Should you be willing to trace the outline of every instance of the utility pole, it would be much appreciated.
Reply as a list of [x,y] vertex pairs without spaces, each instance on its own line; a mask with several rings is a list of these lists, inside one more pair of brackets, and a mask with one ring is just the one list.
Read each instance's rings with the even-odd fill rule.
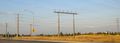
[[[34,27],[34,16],[33,16],[32,21],[32,23],[30,25],[30,36],[32,36],[32,30]],[[24,11],[28,11],[29,12],[33,15],[34,14],[34,12],[26,9],[24,9]]]
[[57,20],[58,18],[58,38],[60,35],[60,14],[59,13],[55,11],[54,13],[57,13],[58,17]]
[[73,35],[75,39],[75,19],[74,15],[76,14],[73,14]]
[[19,37],[19,14],[17,14],[17,37]]
[[78,14],[77,13],[69,12],[57,11],[55,11],[53,12],[58,14],[58,35],[59,37],[60,31],[60,15],[59,14],[72,14],[73,16],[73,33],[74,39],[75,37],[75,17],[74,16]]
[[8,37],[7,26],[8,28],[8,23],[4,23],[6,24],[6,37]]
[[117,27],[117,31],[119,34],[119,18],[116,19]]
[[60,14],[58,12],[58,38],[60,35]]
[[32,24],[30,24],[30,36],[32,36]]
[[57,13],[58,17],[58,38],[60,35],[60,14],[59,13],[55,11],[54,13]]
[[31,25],[31,35],[32,37],[32,33],[34,28],[34,15],[33,17],[33,23]]

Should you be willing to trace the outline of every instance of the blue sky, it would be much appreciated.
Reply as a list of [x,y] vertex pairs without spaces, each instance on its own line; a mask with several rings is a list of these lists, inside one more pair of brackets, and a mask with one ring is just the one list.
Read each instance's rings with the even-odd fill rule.
[[[103,32],[110,31],[114,32],[117,31],[116,28],[116,18],[119,18],[120,16],[120,0],[0,0],[0,26],[1,28],[0,33],[6,33],[4,32],[5,30],[5,24],[7,21],[9,29],[7,30],[11,33],[16,33],[16,14],[20,13],[20,33],[23,34],[29,34],[29,24],[32,23],[32,17],[34,16],[35,18],[34,23],[35,21],[34,25],[37,31],[33,34],[43,34],[41,33],[48,34],[57,34],[57,14],[56,14],[52,12],[56,10],[61,11],[76,12],[79,14],[77,15],[76,16],[76,32]],[[72,15],[61,14],[61,32],[66,33],[72,33]]]

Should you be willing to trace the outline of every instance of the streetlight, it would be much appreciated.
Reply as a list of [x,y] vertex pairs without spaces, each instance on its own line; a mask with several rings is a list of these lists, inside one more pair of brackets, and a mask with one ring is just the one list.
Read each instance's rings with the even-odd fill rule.
[[75,37],[75,17],[74,16],[78,14],[77,13],[69,12],[57,11],[55,11],[53,12],[58,14],[58,35],[59,37],[60,31],[60,15],[59,14],[72,14],[73,16],[73,33],[74,39]]

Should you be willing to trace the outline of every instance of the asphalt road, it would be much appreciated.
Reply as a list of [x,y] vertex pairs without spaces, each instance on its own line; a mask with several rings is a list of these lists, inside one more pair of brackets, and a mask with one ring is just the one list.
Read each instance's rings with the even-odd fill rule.
[[0,39],[0,43],[64,43],[62,42],[53,42],[41,41],[29,41],[17,40],[8,40]]
[[[30,41],[18,40],[12,40],[0,39],[0,43],[115,43],[115,42],[61,42],[57,41],[59,42],[47,41]],[[116,42],[117,43],[120,43],[120,42]]]

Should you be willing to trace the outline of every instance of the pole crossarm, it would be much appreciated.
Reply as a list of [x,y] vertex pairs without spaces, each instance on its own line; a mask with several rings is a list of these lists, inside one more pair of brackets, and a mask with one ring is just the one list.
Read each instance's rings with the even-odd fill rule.
[[77,15],[77,13],[69,12],[58,11],[54,11],[54,13],[58,13],[65,14],[72,14]]

